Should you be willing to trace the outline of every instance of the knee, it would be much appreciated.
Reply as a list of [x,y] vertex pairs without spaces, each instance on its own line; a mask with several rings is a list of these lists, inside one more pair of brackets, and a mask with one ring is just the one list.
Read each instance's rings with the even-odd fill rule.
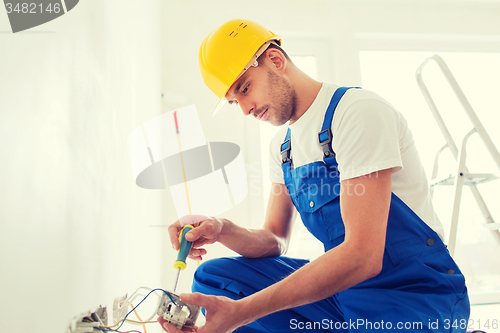
[[234,266],[232,269],[231,266],[232,261],[231,258],[218,258],[209,260],[201,264],[196,270],[194,275],[194,279],[192,287],[192,292],[203,292],[207,286],[218,289],[224,289],[225,285],[229,282],[229,278],[226,273],[229,272],[234,271]]

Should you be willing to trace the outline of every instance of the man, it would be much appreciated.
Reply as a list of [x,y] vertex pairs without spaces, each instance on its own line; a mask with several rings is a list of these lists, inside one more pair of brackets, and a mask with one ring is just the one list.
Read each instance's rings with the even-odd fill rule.
[[[244,114],[277,125],[290,124],[281,130],[271,144],[271,168],[280,167],[280,172],[271,174],[273,184],[263,229],[247,230],[226,219],[213,218],[198,222],[185,238],[194,242],[191,258],[200,260],[206,252],[202,245],[219,242],[243,256],[210,260],[198,268],[192,290],[200,292],[181,296],[185,302],[202,306],[206,311],[206,324],[196,330],[200,332],[282,332],[300,330],[340,332],[386,330],[465,332],[469,313],[469,305],[464,278],[442,242],[443,230],[435,214],[429,197],[426,178],[405,119],[392,106],[374,93],[356,88],[349,89],[313,80],[297,68],[282,49],[281,38],[253,21],[233,20],[224,24],[209,35],[200,47],[200,68],[206,84],[221,98],[221,102],[238,103]],[[312,262],[279,256],[286,252],[296,210],[310,232],[324,244],[325,253]],[[178,221],[168,228],[174,248],[178,248],[178,234],[181,227]],[[164,328],[170,332],[179,332],[176,328],[160,319]]]

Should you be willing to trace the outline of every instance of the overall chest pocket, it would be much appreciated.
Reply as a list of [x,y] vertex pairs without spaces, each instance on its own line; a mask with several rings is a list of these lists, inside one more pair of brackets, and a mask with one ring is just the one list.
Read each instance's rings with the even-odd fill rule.
[[308,178],[303,179],[297,186],[294,195],[294,201],[301,216],[303,223],[310,232],[323,243],[327,242],[329,243],[333,240],[345,234],[345,228],[341,217],[340,208],[340,184],[337,177],[333,179],[327,177],[318,179]]

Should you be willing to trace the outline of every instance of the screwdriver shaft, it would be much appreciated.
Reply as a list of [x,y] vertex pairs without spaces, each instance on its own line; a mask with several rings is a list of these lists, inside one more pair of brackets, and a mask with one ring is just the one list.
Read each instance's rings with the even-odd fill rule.
[[174,286],[173,291],[175,293],[179,278],[180,274],[180,270],[181,272],[180,267],[177,271],[177,273]]

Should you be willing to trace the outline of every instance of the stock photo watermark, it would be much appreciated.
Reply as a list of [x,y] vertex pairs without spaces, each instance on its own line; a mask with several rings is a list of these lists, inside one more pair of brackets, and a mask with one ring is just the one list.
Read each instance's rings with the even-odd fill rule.
[[30,29],[56,19],[70,11],[78,4],[79,0],[30,0],[26,1],[10,0],[4,0],[5,9],[9,19],[12,31],[14,33]]
[[425,322],[419,321],[398,321],[398,322],[379,320],[380,321],[372,321],[362,318],[354,320],[350,319],[342,322],[328,319],[324,319],[320,322],[300,321],[296,319],[290,319],[290,330],[348,330],[352,331],[359,330],[395,330],[410,331],[431,330],[446,329],[444,330],[455,329],[475,329],[479,327],[481,329],[498,329],[499,326],[498,319],[490,319],[481,321],[472,319],[446,319],[442,320],[438,319],[430,319]]
[[[361,196],[365,194],[365,186],[361,184],[344,183],[343,186],[339,180],[339,172],[325,167],[313,167],[309,165],[305,165],[295,169],[295,176],[304,180],[299,185],[294,187],[293,191],[293,195],[298,196],[305,196],[309,198],[316,196],[338,196],[344,193],[350,196],[354,195]],[[262,195],[263,191],[261,179],[263,178],[263,168],[262,164],[258,162],[254,162],[249,165],[248,181],[250,190],[249,194],[256,196]],[[366,166],[349,169],[349,167],[343,172],[350,173],[354,171],[357,173],[362,174],[366,177],[372,177],[377,178],[379,169],[377,166]],[[271,193],[274,195],[279,195],[285,192],[289,195],[289,189],[285,187],[271,187]],[[281,167],[274,170],[270,170],[271,173],[278,174],[282,174]]]

